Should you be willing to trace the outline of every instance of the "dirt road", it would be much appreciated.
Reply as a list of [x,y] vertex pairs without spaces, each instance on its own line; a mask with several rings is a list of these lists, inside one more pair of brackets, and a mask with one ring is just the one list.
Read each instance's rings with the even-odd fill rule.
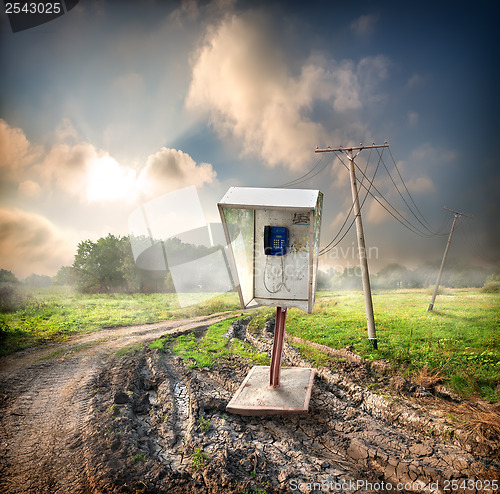
[[[389,379],[361,362],[347,359],[330,368],[318,369],[308,416],[300,417],[244,417],[228,414],[224,408],[252,365],[238,356],[208,369],[191,370],[169,351],[151,350],[137,346],[169,333],[173,334],[194,330],[200,334],[206,326],[225,317],[220,315],[142,326],[103,330],[51,348],[3,358],[0,363],[0,493],[65,493],[166,492],[170,493],[375,492],[488,492],[500,490],[499,447],[497,437],[472,437],[465,423],[449,423],[450,405],[426,394],[417,399],[413,395],[386,396],[368,391],[367,384]],[[271,350],[269,327],[257,335],[247,333],[244,327],[233,336],[244,339],[265,352]],[[286,344],[284,361],[293,365],[309,365],[295,349]]]

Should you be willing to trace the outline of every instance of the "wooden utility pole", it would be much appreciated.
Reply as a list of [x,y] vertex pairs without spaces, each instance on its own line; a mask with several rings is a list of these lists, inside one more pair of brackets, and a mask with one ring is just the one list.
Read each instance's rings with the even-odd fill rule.
[[463,216],[472,217],[462,212],[458,212],[444,207],[444,209],[454,213],[454,218],[448,239],[445,249],[436,284],[432,297],[431,301],[427,310],[432,312],[434,304],[438,291],[443,271],[446,259],[454,230],[458,217]]
[[[358,254],[362,275],[364,298],[369,342],[374,349],[377,349],[377,339],[374,319],[373,306],[368,266],[361,214],[361,210],[359,202],[359,194],[355,172],[355,158],[363,149],[388,147],[389,145],[386,143],[382,145],[377,145],[350,147],[346,148],[340,147],[338,148],[316,149],[315,152],[341,152],[345,153],[349,161],[349,166],[353,204],[358,242]],[[353,150],[359,150],[355,157],[353,154]]]

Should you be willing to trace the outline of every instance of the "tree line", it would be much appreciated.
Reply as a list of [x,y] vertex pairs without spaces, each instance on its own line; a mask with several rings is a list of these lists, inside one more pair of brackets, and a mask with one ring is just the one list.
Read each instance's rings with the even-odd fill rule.
[[[177,264],[204,257],[218,249],[185,243],[175,237],[164,242],[153,242],[149,239],[134,239],[137,245],[143,242],[142,250],[148,253],[154,265],[144,269],[144,263],[135,261],[130,237],[109,234],[95,241],[87,240],[79,242],[72,266],[62,266],[54,277],[33,274],[24,280],[23,284],[33,287],[40,287],[52,285],[73,285],[82,293],[104,293],[117,292],[132,293],[171,292],[175,291],[171,275],[167,265],[167,251],[169,263]],[[422,288],[435,284],[440,261],[433,263],[426,263],[413,270],[392,262],[370,278],[374,289]],[[450,259],[445,269],[441,285],[451,288],[481,287],[486,283],[500,283],[500,262],[496,265],[493,271],[466,263]],[[342,273],[331,268],[326,271],[318,270],[318,289],[361,289],[362,285],[359,267],[347,267]],[[0,269],[0,284],[13,284],[20,283],[14,274],[4,269]],[[203,291],[210,291],[209,284],[206,280],[197,287]],[[144,242],[148,242],[149,248],[144,248]]]
[[88,240],[79,243],[73,265],[64,267],[57,273],[54,282],[58,284],[68,284],[73,285],[80,291],[86,293],[96,293],[125,292],[129,293],[174,292],[175,290],[168,264],[176,265],[206,256],[217,248],[210,248],[202,245],[196,246],[192,244],[183,242],[177,238],[171,238],[165,241],[153,241],[148,238],[134,238],[135,245],[140,247],[141,254],[136,261],[134,257],[130,236],[119,237],[109,234],[95,242]]
[[[390,263],[377,273],[370,275],[371,286],[375,289],[411,289],[424,288],[435,285],[440,266],[440,261],[425,263],[412,270],[402,265],[395,263]],[[445,268],[440,285],[449,288],[479,288],[488,283],[495,283],[500,281],[500,263],[497,263],[493,270],[482,267],[474,266],[467,262],[449,259]],[[347,267],[342,273],[332,269],[318,272],[318,289],[362,289],[362,281],[360,269],[356,267]]]
[[[146,291],[166,291],[167,287],[166,279],[168,273],[143,270],[137,268],[133,255],[129,236],[122,237],[109,234],[95,241],[89,240],[82,241],[78,245],[73,264],[69,266],[62,266],[54,277],[34,274],[27,277],[21,284],[36,288],[54,285],[68,285],[73,286],[83,293],[133,292]],[[0,269],[0,283],[7,284],[20,284],[20,282],[12,272]]]

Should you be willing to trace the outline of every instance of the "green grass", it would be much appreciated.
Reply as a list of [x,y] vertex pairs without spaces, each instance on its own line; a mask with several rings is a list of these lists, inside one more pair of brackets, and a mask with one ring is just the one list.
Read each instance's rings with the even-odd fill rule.
[[440,374],[445,380],[445,384],[463,396],[470,397],[474,396],[495,401],[500,400],[500,393],[496,389],[500,381],[500,294],[482,293],[476,289],[451,290],[437,297],[434,310],[427,312],[430,296],[425,290],[382,291],[373,293],[373,301],[378,344],[378,350],[373,350],[368,343],[363,294],[359,292],[319,292],[313,314],[309,315],[294,309],[288,311],[287,329],[290,334],[334,348],[353,347],[355,352],[368,359],[386,359],[407,376],[416,376],[425,366],[428,373]]
[[100,329],[157,322],[165,320],[187,318],[238,309],[239,305],[236,293],[230,293],[219,296],[199,305],[180,308],[175,294],[102,294],[90,295],[80,294],[67,288],[37,290],[27,298],[24,307],[12,313],[0,313],[1,338],[0,343],[0,355],[4,355],[20,349],[53,341],[63,341],[75,334],[96,331]]
[[133,459],[134,459],[135,462],[144,462],[148,459],[143,455],[145,454],[140,453],[138,454],[136,454]]
[[257,352],[252,346],[235,339],[230,343],[223,335],[227,332],[230,325],[236,318],[230,318],[210,326],[202,338],[198,339],[193,333],[184,334],[175,338],[172,349],[173,353],[179,356],[187,363],[189,368],[204,367],[211,368],[215,363],[218,360],[232,354],[236,354],[249,359],[260,365],[266,365],[269,361],[267,354]]
[[157,339],[150,343],[149,347],[151,350],[155,349],[159,350],[163,350],[167,342],[170,341],[170,336],[166,336],[161,338]]
[[202,416],[200,416],[198,422],[199,426],[199,430],[203,433],[207,431],[211,428],[212,424],[209,420]]
[[[463,396],[500,401],[500,392],[496,390],[500,382],[500,293],[486,293],[473,289],[445,290],[437,297],[434,310],[427,313],[431,293],[424,290],[377,291],[372,294],[379,350],[374,350],[368,345],[363,294],[359,291],[319,292],[313,315],[294,309],[288,310],[287,329],[292,335],[335,348],[353,346],[355,352],[368,359],[387,359],[399,371],[410,377],[417,375],[422,369],[444,377],[445,384]],[[171,319],[185,318],[240,309],[236,293],[226,294],[198,305],[180,308],[174,294],[134,294],[84,295],[62,288],[35,291],[27,297],[23,308],[11,313],[0,313],[0,356],[30,346],[69,339],[74,334],[95,331],[102,328],[150,323]],[[235,353],[259,363],[267,364],[267,357],[257,352],[251,347],[236,340],[230,345],[223,336],[232,319],[210,327],[200,340],[193,334],[185,334],[175,339],[172,349],[193,367],[211,367],[217,359]],[[261,308],[255,311],[249,330],[259,330],[267,319],[274,316],[275,308]],[[307,347],[301,347],[302,351],[318,365],[326,365],[331,358]],[[150,344],[150,348],[162,349],[171,340],[163,338]],[[55,353],[47,358],[60,357],[64,354]],[[125,351],[134,351],[139,349],[130,348]]]
[[198,447],[198,448],[194,453],[191,458],[192,466],[195,470],[203,470],[208,464],[211,460],[211,458],[208,454],[203,451],[201,447]]

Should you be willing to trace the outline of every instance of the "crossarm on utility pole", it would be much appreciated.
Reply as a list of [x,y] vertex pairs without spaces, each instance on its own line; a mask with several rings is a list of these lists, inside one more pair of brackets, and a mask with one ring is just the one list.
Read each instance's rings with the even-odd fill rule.
[[332,147],[324,148],[322,149],[317,147],[315,150],[316,153],[341,151],[345,152],[356,150],[371,149],[389,147],[389,145],[386,141],[386,143],[379,145],[374,144],[365,146],[361,144],[359,145],[361,146],[355,146],[343,147],[341,146],[337,148],[330,148]]

